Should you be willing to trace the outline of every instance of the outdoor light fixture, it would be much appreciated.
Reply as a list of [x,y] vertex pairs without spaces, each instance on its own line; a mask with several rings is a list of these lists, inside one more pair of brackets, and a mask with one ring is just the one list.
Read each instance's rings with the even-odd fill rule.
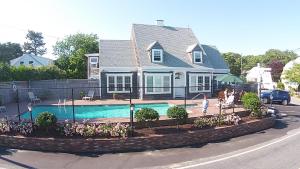
[[130,131],[131,135],[132,137],[133,135],[133,114],[135,109],[135,105],[134,104],[130,104],[130,126],[131,132]]
[[270,107],[272,107],[273,97],[273,95],[271,91],[270,98]]
[[31,124],[33,122],[32,111],[32,103],[29,103],[27,106],[28,110],[30,113]]

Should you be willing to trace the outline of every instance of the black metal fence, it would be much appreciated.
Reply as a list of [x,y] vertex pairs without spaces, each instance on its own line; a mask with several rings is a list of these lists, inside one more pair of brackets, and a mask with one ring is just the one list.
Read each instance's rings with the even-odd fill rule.
[[[88,119],[99,119],[101,120],[111,118],[126,118],[129,122],[131,106],[129,105],[135,105],[135,111],[139,109],[147,106],[165,114],[167,106],[172,104],[184,107],[185,109],[198,106],[192,100],[202,99],[205,95],[209,97],[216,96],[220,89],[215,86],[202,85],[185,87],[133,87],[122,84],[117,84],[116,86],[100,87],[84,87],[62,88],[53,87],[35,88],[0,88],[0,117],[6,117],[10,119],[20,120],[24,119],[27,120],[34,119],[40,112],[50,112],[55,114],[59,120],[65,120],[78,121]],[[5,93],[5,95],[1,95],[1,93]]]

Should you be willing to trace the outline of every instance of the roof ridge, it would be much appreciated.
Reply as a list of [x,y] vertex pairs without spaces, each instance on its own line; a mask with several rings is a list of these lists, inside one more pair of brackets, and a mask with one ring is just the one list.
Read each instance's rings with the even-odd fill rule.
[[169,28],[167,27],[171,28],[169,27],[173,28],[186,29],[192,29],[188,27],[184,27],[170,26],[161,26],[153,24],[140,24],[134,23],[131,25],[138,25],[151,26],[160,27],[164,27]]
[[113,39],[101,39],[98,41],[129,41],[131,40],[127,40],[123,39],[121,40]]

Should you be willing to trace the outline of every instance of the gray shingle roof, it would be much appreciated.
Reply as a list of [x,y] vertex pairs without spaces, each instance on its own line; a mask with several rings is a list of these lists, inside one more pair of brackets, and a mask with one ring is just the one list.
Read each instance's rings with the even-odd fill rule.
[[130,40],[100,40],[100,46],[99,63],[100,67],[137,67],[137,64],[133,50],[133,48]]
[[[135,39],[136,46],[138,58],[141,67],[145,66],[158,67],[174,67],[197,68],[208,68],[223,69],[227,69],[227,66],[224,62],[221,55],[216,49],[206,46],[206,49],[210,51],[208,54],[204,48],[203,56],[204,64],[194,64],[190,55],[186,52],[188,48],[192,45],[199,44],[198,40],[190,28],[182,28],[165,26],[134,24],[133,27],[133,32]],[[161,45],[164,50],[164,56],[163,63],[152,63],[147,50],[148,46],[156,40]],[[199,47],[203,49],[202,45]],[[216,61],[221,63],[215,63]]]
[[[133,24],[132,31],[132,36],[131,40],[100,40],[100,53],[99,55],[100,67],[143,67],[147,66],[156,68],[163,67],[181,67],[188,68],[211,69],[228,69],[228,67],[220,53],[216,48],[206,45],[200,45],[196,37],[190,28],[183,28],[164,26],[151,25],[137,24]],[[159,45],[164,51],[163,63],[152,63],[151,60],[148,49],[150,47],[156,46]],[[191,57],[187,52],[190,48],[194,48],[198,45],[203,52],[203,63],[194,64]]]

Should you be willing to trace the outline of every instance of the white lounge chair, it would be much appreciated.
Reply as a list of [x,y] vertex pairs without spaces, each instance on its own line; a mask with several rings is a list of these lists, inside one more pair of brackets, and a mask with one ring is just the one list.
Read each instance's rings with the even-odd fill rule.
[[37,95],[36,97],[33,92],[28,92],[28,94],[30,101],[34,103],[38,101],[39,103],[41,101],[39,97],[38,99]]
[[0,113],[6,113],[6,107],[4,106],[0,106]]
[[230,95],[224,104],[222,104],[222,108],[228,108],[234,106],[234,95]]
[[82,100],[90,100],[91,101],[93,99],[94,95],[94,91],[93,90],[89,90],[87,95],[82,98]]

